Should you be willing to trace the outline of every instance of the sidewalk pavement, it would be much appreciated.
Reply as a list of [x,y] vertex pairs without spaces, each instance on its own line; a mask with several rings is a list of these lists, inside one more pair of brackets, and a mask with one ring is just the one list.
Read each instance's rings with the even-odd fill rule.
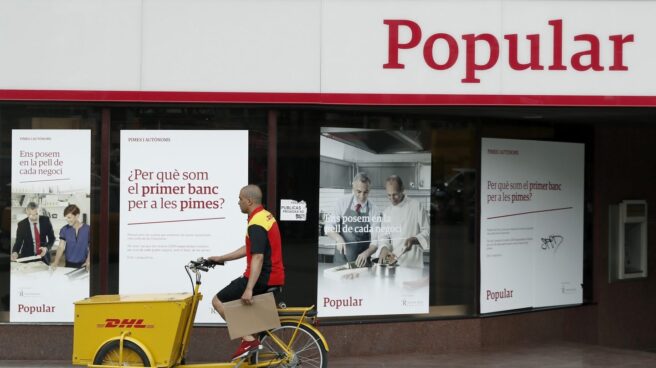
[[[540,368],[544,367],[555,368],[633,368],[656,367],[656,353],[652,352],[610,348],[592,345],[562,342],[556,342],[537,345],[525,345],[473,351],[465,351],[435,354],[382,355],[363,357],[328,357],[329,368],[345,368],[358,367],[365,368],[384,367],[404,367],[411,368],[434,367],[457,368],[471,367],[475,368],[504,367]],[[71,367],[70,362],[56,361],[0,361],[0,367],[52,367]]]

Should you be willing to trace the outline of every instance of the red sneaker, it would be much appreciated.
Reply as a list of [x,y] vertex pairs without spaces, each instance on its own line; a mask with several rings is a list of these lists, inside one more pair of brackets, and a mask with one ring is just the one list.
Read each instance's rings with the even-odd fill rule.
[[242,340],[242,341],[236,352],[232,355],[231,359],[234,360],[240,358],[241,358],[247,355],[251,352],[258,349],[260,345],[260,343],[259,339],[254,339],[256,340],[250,341]]

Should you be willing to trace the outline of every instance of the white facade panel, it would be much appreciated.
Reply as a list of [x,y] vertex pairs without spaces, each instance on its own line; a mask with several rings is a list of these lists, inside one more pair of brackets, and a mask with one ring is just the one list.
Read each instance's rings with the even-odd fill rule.
[[[401,3],[397,1],[373,1],[325,0],[324,26],[322,45],[322,93],[373,93],[551,95],[654,95],[656,78],[651,61],[656,55],[656,33],[649,18],[656,10],[656,2],[644,1],[623,2],[613,1],[436,1],[421,0]],[[509,64],[509,42],[504,36],[515,33],[518,38],[518,61],[528,64],[530,57],[530,45],[526,35],[539,34],[539,64],[544,70],[513,70]],[[497,40],[499,49],[498,58],[488,70],[476,70],[473,75],[479,82],[467,82],[467,57],[474,51],[476,65],[483,65],[490,60],[490,44],[482,40],[474,42],[474,50],[468,49],[465,35],[478,36],[489,33]],[[573,38],[584,33],[598,38],[599,65],[604,69],[579,71],[571,65],[572,55],[591,50],[590,42]],[[385,24],[386,20],[414,22],[418,29],[405,25],[398,26],[398,62],[404,68],[383,68],[389,61],[389,35],[395,29]],[[438,37],[431,50],[436,64],[447,64],[449,56],[457,54],[454,65],[444,70],[436,70],[429,66],[425,56],[427,42],[434,34],[446,34],[454,39],[458,47],[451,49],[443,37]],[[627,71],[608,70],[616,61],[614,42],[608,38],[614,35],[633,36],[634,41],[623,43],[623,64]],[[562,30],[562,64],[567,70],[549,70],[554,63],[554,40],[557,27]],[[590,55],[578,58],[584,66],[591,63]],[[551,25],[549,21],[560,21],[560,26]],[[417,42],[412,41],[412,35],[421,39]]]
[[[4,57],[0,59],[0,90],[53,90],[154,92],[244,92],[322,94],[379,94],[519,96],[656,96],[656,74],[651,66],[656,53],[656,34],[651,17],[656,11],[656,1],[633,1],[405,0],[241,0],[7,0],[0,2],[0,44]],[[517,63],[528,63],[531,59],[531,43],[526,37],[540,38],[534,47],[539,56],[527,71],[512,66],[511,50],[517,49]],[[508,37],[517,37],[517,46],[513,48]],[[390,39],[391,33],[398,34],[398,40]]]
[[[656,74],[653,68],[653,61],[656,56],[656,30],[653,26],[652,16],[656,11],[656,2],[648,1],[507,1],[504,6],[504,19],[503,34],[514,33],[524,34],[539,33],[545,47],[540,47],[540,58],[545,67],[545,71],[513,71],[507,67],[508,53],[502,50],[499,64],[504,66],[502,94],[549,94],[572,95],[614,95],[627,96],[656,94],[656,89],[652,87],[656,81]],[[600,64],[605,70],[577,72],[569,66],[573,54],[589,48],[588,42],[574,41],[573,36],[582,34],[593,34],[600,40]],[[553,59],[552,45],[553,27],[548,26],[548,21],[553,19],[562,19],[563,29],[563,63],[569,67],[567,71],[546,71]],[[623,45],[623,64],[628,67],[628,71],[610,71],[609,67],[614,64],[614,48],[609,36],[614,35],[634,35],[634,41]],[[519,46],[524,53],[519,59],[528,60],[528,48]]]
[[0,60],[0,89],[33,89],[37,90],[56,89],[85,90],[139,90],[141,6],[139,1],[123,0],[104,1],[100,0],[3,0],[0,4],[0,46],[3,56]]
[[319,92],[320,0],[257,1],[253,0],[191,1],[169,0],[145,0],[143,26],[143,90],[158,91],[263,92]]
[[[424,0],[407,2],[366,0],[359,1],[339,0],[326,0],[324,8],[324,24],[322,44],[322,92],[333,93],[480,93],[498,94],[502,75],[499,69],[477,73],[488,82],[484,84],[463,84],[459,81],[464,78],[465,66],[462,56],[451,69],[436,72],[425,64],[423,54],[423,41],[432,34],[442,32],[458,35],[469,33],[498,32],[501,27],[501,7],[499,1],[434,1]],[[411,20],[421,27],[421,41],[415,48],[399,51],[398,62],[404,65],[404,69],[384,69],[382,65],[388,63],[388,26],[384,25],[384,20]],[[399,27],[399,43],[410,43],[412,35],[408,27]],[[436,42],[436,62],[446,63],[446,53],[442,53],[439,48],[446,43]],[[485,57],[489,50],[481,48],[481,57]]]

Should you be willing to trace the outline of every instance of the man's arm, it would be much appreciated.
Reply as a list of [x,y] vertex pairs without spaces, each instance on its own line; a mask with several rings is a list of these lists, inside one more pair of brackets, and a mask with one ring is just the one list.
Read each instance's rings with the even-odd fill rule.
[[259,225],[253,224],[248,227],[248,234],[250,241],[251,262],[250,267],[250,272],[248,276],[248,282],[245,290],[241,298],[242,302],[245,304],[252,304],[253,290],[261,273],[264,259],[264,254],[269,243],[267,230],[263,227]]
[[23,222],[19,222],[17,227],[16,234],[16,240],[12,249],[12,253],[11,258],[12,260],[16,260],[19,256],[22,247],[24,242],[23,231],[21,224]]
[[335,241],[335,251],[336,253],[345,254],[345,242],[342,236],[339,234],[335,232],[327,232],[326,235],[327,236]]
[[358,267],[362,267],[366,265],[367,261],[367,260],[372,254],[376,252],[377,248],[376,244],[371,243],[369,247],[358,255],[355,262]]
[[246,256],[246,247],[244,244],[243,246],[231,252],[224,255],[218,256],[212,256],[208,258],[210,260],[217,263],[222,263],[242,258]]
[[419,228],[419,232],[416,236],[420,245],[425,249],[429,249],[430,243],[430,227],[428,218],[428,214],[420,203],[418,207],[419,215],[419,222],[418,224]]
[[[382,212],[381,217],[381,221],[377,233],[377,241],[376,246],[382,251],[383,248],[390,252],[393,248],[392,244],[391,231],[392,226],[390,220],[390,216],[388,210],[389,207]],[[379,257],[382,258],[383,256],[379,251]]]
[[55,241],[55,236],[54,232],[53,227],[50,220],[51,219],[46,216],[42,216],[45,218],[44,224],[47,240],[47,241],[46,245],[48,249],[49,251],[52,247]]
[[370,234],[370,241],[369,247],[358,255],[355,262],[358,267],[362,267],[366,265],[368,258],[377,251],[379,245],[379,241],[381,236],[381,221],[382,215],[375,204],[370,201],[371,207],[369,218],[369,224],[371,229]]
[[406,248],[410,247],[415,244],[419,245],[424,249],[429,249],[430,241],[430,228],[426,211],[424,211],[421,203],[417,203],[417,206],[410,209],[416,211],[416,216],[408,216],[408,218],[416,219],[416,224],[412,225],[417,229],[418,233],[414,236],[406,239],[405,246]]
[[256,283],[260,275],[263,263],[264,254],[259,253],[257,254],[252,254],[251,258],[250,273],[248,278],[248,282],[245,290],[241,298],[242,302],[245,304],[251,304],[253,299],[253,290]]
[[335,205],[335,212],[330,214],[327,219],[324,227],[325,231],[325,235],[335,241],[335,252],[341,254],[345,254],[345,241],[340,234],[338,227],[341,223],[341,216],[345,211],[347,204],[344,203],[344,197],[339,199],[338,199]]

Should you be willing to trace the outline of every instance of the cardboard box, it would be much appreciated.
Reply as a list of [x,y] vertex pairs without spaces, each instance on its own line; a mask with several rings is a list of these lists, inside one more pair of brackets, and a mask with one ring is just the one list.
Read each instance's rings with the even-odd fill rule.
[[281,326],[273,293],[267,293],[265,294],[257,295],[253,297],[253,303],[250,305],[243,304],[241,300],[237,300],[224,303],[224,307],[229,335],[231,339],[236,339],[248,335],[257,333]]

